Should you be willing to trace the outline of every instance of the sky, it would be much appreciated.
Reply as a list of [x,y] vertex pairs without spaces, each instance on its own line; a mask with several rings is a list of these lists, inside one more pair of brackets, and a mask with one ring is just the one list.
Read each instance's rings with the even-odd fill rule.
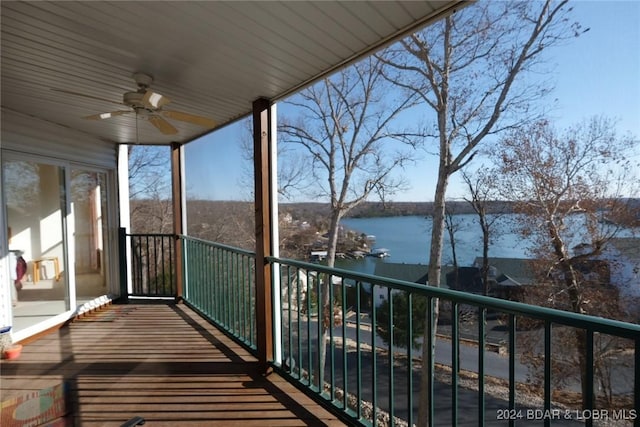
[[[573,4],[573,17],[589,31],[563,45],[545,51],[545,58],[554,69],[555,89],[545,101],[556,126],[562,129],[594,116],[603,115],[616,121],[618,135],[629,133],[640,140],[640,1],[633,0],[619,1],[599,1],[576,0]],[[245,125],[240,122],[224,128],[187,145],[185,151],[187,197],[218,200],[250,200],[251,190],[246,184],[247,162],[243,158],[241,141],[249,137]],[[393,197],[393,201],[433,201],[437,169],[437,157],[425,155],[419,161],[401,171],[410,184],[410,189]],[[459,178],[454,176],[446,196],[450,199],[458,199],[464,196],[464,188]],[[303,196],[292,201],[308,201],[308,197]]]

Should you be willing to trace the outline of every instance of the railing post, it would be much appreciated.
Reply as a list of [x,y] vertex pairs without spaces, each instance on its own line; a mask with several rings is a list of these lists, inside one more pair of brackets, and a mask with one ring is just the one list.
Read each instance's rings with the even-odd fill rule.
[[128,260],[127,257],[126,232],[126,228],[118,228],[118,243],[119,265],[120,293],[120,300],[124,302],[128,302],[128,295],[127,272],[127,264]]
[[272,219],[271,174],[272,170],[271,157],[271,143],[272,135],[270,123],[271,117],[270,110],[271,104],[268,99],[260,98],[253,102],[253,120],[255,204],[256,270],[256,293],[257,353],[261,369],[264,373],[268,373],[270,369],[269,363],[273,358],[273,321],[271,275],[271,266],[265,258],[272,255]]
[[175,260],[176,300],[179,301],[183,298],[183,264],[182,247],[180,239],[180,235],[184,234],[183,229],[183,175],[182,146],[178,143],[171,143],[171,161],[172,183],[173,226]]

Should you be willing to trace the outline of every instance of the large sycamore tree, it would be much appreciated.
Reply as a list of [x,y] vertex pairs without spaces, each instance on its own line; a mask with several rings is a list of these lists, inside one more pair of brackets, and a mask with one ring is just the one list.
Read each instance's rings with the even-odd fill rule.
[[[639,168],[628,156],[637,144],[631,137],[617,138],[613,122],[598,116],[560,132],[547,121],[542,120],[512,131],[502,138],[496,157],[501,172],[499,184],[503,197],[514,202],[521,232],[533,242],[532,256],[538,261],[539,281],[548,292],[535,302],[578,313],[592,314],[605,317],[616,316],[617,304],[614,288],[609,287],[607,266],[598,260],[610,240],[629,224],[637,212],[630,204],[629,196],[637,196],[637,176],[632,176]],[[583,404],[587,408],[586,382],[587,363],[586,332],[576,328],[571,337],[567,338],[562,351],[566,354],[573,353],[579,366],[583,392]]]
[[[432,141],[431,150],[439,158],[434,199],[433,221],[429,261],[429,285],[439,286],[440,282],[446,209],[445,202],[447,189],[452,175],[464,168],[473,157],[479,145],[487,138],[508,129],[516,128],[536,116],[534,105],[552,89],[552,85],[537,74],[531,79],[524,78],[545,71],[542,54],[547,49],[579,34],[583,30],[567,18],[570,11],[566,1],[549,1],[507,2],[479,1],[404,39],[384,52],[381,58],[388,66],[385,76],[399,87],[411,91],[419,96],[425,107],[424,119],[434,121],[423,131],[427,138]],[[423,369],[420,402],[428,402],[429,378],[427,370]],[[427,407],[424,403],[419,410],[418,425],[425,426],[429,424]],[[427,363],[434,349],[423,346],[423,362]],[[437,303],[434,311],[437,322]],[[435,327],[431,332],[435,338]]]
[[[384,200],[406,186],[398,171],[407,162],[412,161],[416,151],[411,147],[413,135],[403,130],[396,121],[400,113],[415,105],[415,96],[396,89],[384,78],[381,70],[382,64],[377,58],[371,57],[346,68],[297,94],[284,103],[282,111],[296,111],[288,116],[286,112],[278,127],[280,143],[303,154],[311,173],[313,182],[310,188],[312,198],[318,200],[329,200],[330,211],[327,250],[327,266],[334,267],[341,218],[351,210],[373,195]],[[329,299],[329,279],[325,279],[320,288],[323,325],[319,351],[320,369],[314,375],[316,382],[323,377],[323,370],[326,353],[326,341],[333,313],[332,303]]]

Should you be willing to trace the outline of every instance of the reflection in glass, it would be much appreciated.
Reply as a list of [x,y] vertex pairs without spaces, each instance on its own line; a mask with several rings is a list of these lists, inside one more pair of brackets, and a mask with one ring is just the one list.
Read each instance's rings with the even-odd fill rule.
[[99,296],[106,294],[105,244],[104,237],[106,233],[106,195],[105,188],[106,176],[102,173],[72,170],[71,175],[71,199],[74,222],[75,268],[76,295],[80,304]]
[[63,219],[65,215],[64,190],[64,169],[58,166],[26,161],[5,161],[3,165],[3,188],[6,211],[12,283],[11,291],[13,300],[14,330],[19,330],[70,309],[69,302],[65,254]]

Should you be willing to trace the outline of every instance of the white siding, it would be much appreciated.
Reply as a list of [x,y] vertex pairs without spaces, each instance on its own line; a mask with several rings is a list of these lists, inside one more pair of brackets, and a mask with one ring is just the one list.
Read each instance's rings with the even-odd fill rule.
[[77,162],[109,169],[115,169],[117,162],[117,147],[114,143],[101,140],[89,135],[69,129],[63,126],[47,122],[23,115],[2,110],[1,149],[44,156],[66,161]]

